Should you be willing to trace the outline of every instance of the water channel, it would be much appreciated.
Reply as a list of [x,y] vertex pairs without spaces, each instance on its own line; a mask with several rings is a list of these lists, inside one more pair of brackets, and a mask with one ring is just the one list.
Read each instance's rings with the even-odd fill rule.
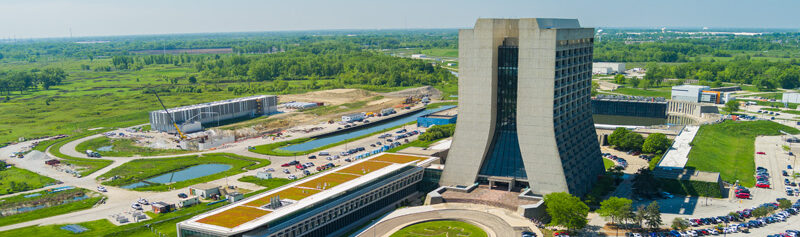
[[201,164],[177,171],[164,174],[151,178],[144,180],[148,182],[140,182],[139,182],[123,186],[121,186],[122,188],[131,189],[139,187],[148,186],[148,183],[159,183],[164,184],[188,180],[214,174],[225,171],[231,168],[231,165],[223,164]]

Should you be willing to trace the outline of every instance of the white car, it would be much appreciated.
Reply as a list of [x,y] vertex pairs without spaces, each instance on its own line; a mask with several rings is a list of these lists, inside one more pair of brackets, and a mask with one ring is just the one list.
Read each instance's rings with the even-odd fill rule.
[[103,192],[107,192],[106,188],[102,186],[98,186],[97,189],[98,191]]
[[711,229],[710,233],[713,235],[717,235],[720,233],[715,229]]
[[694,236],[698,236],[697,232],[694,230],[689,230],[691,231],[687,231],[690,235],[694,237]]
[[639,233],[633,233],[633,235],[632,233],[633,237],[641,237],[643,236]]
[[133,209],[138,210],[142,210],[142,209],[141,205],[137,203],[133,203],[131,206]]

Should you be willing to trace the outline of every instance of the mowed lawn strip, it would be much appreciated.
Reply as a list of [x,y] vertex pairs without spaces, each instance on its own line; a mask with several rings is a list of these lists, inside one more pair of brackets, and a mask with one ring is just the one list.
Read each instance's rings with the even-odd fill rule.
[[722,123],[702,126],[692,143],[692,147],[686,167],[692,167],[702,171],[719,172],[722,180],[733,183],[738,179],[743,186],[753,187],[755,183],[755,164],[754,160],[755,146],[754,142],[757,136],[770,136],[781,135],[780,131],[796,134],[800,132],[796,129],[769,121],[727,121]]
[[172,189],[183,188],[198,183],[206,182],[222,178],[228,176],[244,172],[243,169],[252,170],[269,165],[270,161],[262,159],[247,157],[226,153],[212,153],[199,156],[194,155],[171,158],[151,159],[139,159],[128,162],[100,176],[100,178],[109,179],[115,176],[120,177],[112,181],[106,181],[102,184],[114,186],[121,186],[138,182],[149,178],[176,171],[200,164],[227,164],[233,166],[225,171],[214,174],[187,180],[176,182],[169,184],[156,184],[148,186],[135,188],[135,190],[146,191],[166,191]]
[[465,222],[457,221],[429,221],[412,225],[405,227],[390,235],[392,237],[412,237],[435,236],[452,236],[485,237],[488,235],[481,228]]

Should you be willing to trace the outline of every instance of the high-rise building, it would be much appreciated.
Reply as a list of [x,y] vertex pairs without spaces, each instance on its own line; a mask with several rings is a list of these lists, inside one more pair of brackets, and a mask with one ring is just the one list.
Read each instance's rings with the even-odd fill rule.
[[593,121],[590,100],[594,28],[581,28],[576,19],[557,19],[527,18],[523,19],[479,19],[473,29],[464,29],[459,31],[459,115],[454,138],[440,183],[447,186],[462,185],[467,186],[480,182],[509,188],[528,187],[536,194],[545,194],[553,192],[567,192],[577,195],[584,195],[604,169]]

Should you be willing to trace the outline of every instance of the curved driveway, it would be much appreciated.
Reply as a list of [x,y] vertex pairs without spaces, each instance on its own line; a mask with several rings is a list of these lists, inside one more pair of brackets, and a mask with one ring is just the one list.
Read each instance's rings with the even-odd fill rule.
[[393,233],[407,226],[426,221],[443,220],[452,220],[463,221],[477,226],[486,231],[489,237],[520,236],[522,229],[527,228],[541,236],[541,232],[526,219],[507,210],[498,208],[475,204],[466,204],[448,203],[425,206],[410,207],[396,210],[369,227],[358,235],[359,237],[374,236],[388,237]]

